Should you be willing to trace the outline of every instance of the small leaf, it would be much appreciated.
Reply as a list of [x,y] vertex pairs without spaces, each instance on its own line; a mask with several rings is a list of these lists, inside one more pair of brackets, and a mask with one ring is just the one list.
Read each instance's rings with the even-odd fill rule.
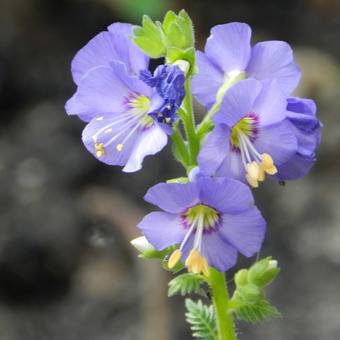
[[278,309],[265,300],[262,300],[254,304],[246,303],[242,304],[237,308],[235,310],[236,317],[241,320],[253,323],[266,320],[273,318],[281,317],[281,314]]
[[198,293],[200,288],[201,284],[205,282],[205,278],[201,275],[190,273],[186,273],[178,276],[173,279],[169,282],[169,286],[168,295],[170,297],[175,295],[176,294],[180,294],[183,296],[189,293]]
[[153,58],[159,58],[165,55],[166,51],[166,47],[164,42],[163,32],[159,22],[154,23],[146,14],[143,18],[142,27],[138,26],[134,27],[133,31],[134,35],[133,39],[137,46],[138,46],[148,55]]
[[213,306],[209,306],[205,305],[199,299],[196,303],[190,299],[186,299],[185,304],[187,309],[187,313],[185,314],[187,322],[191,325],[191,329],[194,337],[201,339],[208,340],[217,340],[217,329],[214,314]]

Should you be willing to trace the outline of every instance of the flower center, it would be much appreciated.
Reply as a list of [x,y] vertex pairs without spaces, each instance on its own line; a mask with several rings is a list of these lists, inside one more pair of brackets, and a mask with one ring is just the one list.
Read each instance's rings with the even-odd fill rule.
[[201,255],[203,237],[203,233],[215,230],[218,226],[219,219],[219,215],[216,210],[208,206],[201,204],[199,204],[188,209],[182,216],[185,227],[189,228],[189,229],[181,244],[179,249],[175,250],[168,260],[168,265],[171,270],[180,260],[182,256],[182,251],[192,234],[195,234],[194,239],[193,246],[188,257],[187,258],[185,264],[190,272],[197,273],[202,273],[208,276],[209,270],[207,259]]
[[[125,100],[124,105],[126,108],[126,112],[114,115],[114,119],[110,119],[109,123],[106,124],[106,120],[104,116],[95,119],[103,125],[103,128],[98,129],[92,138],[96,152],[96,156],[99,158],[111,152],[121,152],[123,149],[125,144],[134,136],[137,131],[151,127],[154,123],[152,118],[148,114],[150,106],[150,99],[146,96],[135,93],[131,93]],[[111,148],[111,144],[116,147]],[[110,138],[107,136],[113,136]]]
[[195,224],[196,228],[197,228],[198,222],[200,219],[200,221],[203,225],[203,229],[207,231],[210,229],[214,229],[215,228],[219,218],[218,214],[215,209],[212,208],[208,206],[201,204],[200,204],[193,207],[189,208],[185,214],[184,215],[184,220],[186,224],[186,225],[191,226]]
[[230,139],[231,144],[234,148],[239,149],[240,149],[240,144],[239,137],[240,133],[242,133],[253,141],[255,140],[258,130],[258,118],[255,114],[251,113],[249,113],[246,117],[242,118],[232,129]]
[[264,181],[266,173],[270,175],[277,173],[277,169],[271,156],[266,153],[261,154],[258,152],[253,144],[257,137],[258,129],[258,116],[253,113],[249,113],[246,117],[242,118],[232,129],[230,137],[230,142],[233,150],[241,153],[242,162],[246,172],[246,178],[249,184],[253,187],[258,187],[258,182]]
[[150,104],[151,102],[149,98],[144,95],[139,95],[131,94],[128,99],[126,104],[129,109],[129,111],[137,116],[141,117],[141,124],[143,127],[147,127],[151,126],[153,122],[152,117],[148,116],[148,112],[150,108]]

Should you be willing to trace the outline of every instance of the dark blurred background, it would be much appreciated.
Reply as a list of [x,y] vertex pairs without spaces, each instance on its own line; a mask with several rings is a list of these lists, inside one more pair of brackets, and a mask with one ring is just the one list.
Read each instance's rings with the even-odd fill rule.
[[[115,21],[140,22],[142,14],[147,13],[154,19],[161,19],[167,9],[187,9],[196,26],[197,44],[201,49],[212,25],[234,21],[245,21],[253,27],[254,40],[281,39],[293,44],[298,63],[304,72],[297,94],[314,98],[318,104],[320,118],[324,124],[322,144],[319,151],[319,161],[307,178],[282,187],[272,182],[266,184],[256,192],[258,204],[267,220],[269,228],[262,255],[271,255],[279,260],[283,272],[268,291],[269,298],[282,312],[283,318],[254,326],[238,323],[239,339],[312,340],[340,340],[340,170],[340,53],[340,2],[336,0],[209,0],[0,0],[0,269],[0,340],[109,340],[159,340],[190,339],[190,334],[184,320],[183,298],[166,298],[166,286],[170,277],[157,263],[140,261],[128,241],[138,235],[135,226],[143,214],[153,208],[143,203],[142,197],[149,187],[168,178],[183,175],[180,166],[173,161],[169,147],[160,154],[145,161],[143,171],[133,174],[124,174],[117,168],[101,164],[85,150],[80,139],[83,123],[76,118],[67,117],[62,106],[75,90],[70,73],[70,62],[75,53],[91,38]],[[240,258],[239,266],[248,265],[249,261]]]

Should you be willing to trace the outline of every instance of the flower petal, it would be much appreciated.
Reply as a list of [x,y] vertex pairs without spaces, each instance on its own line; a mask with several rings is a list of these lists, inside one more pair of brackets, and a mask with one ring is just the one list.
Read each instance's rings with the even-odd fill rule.
[[207,258],[208,264],[218,270],[224,272],[232,267],[236,264],[237,256],[237,250],[229,243],[219,236],[219,232],[211,232],[203,235],[202,248],[202,255]]
[[181,224],[180,216],[176,214],[172,214],[164,212],[152,212],[144,217],[143,219],[137,226],[143,233],[148,241],[158,250],[162,250],[172,245],[180,243],[186,235],[187,231]]
[[287,110],[293,112],[307,114],[315,117],[317,108],[315,102],[311,99],[295,97],[291,97],[287,99]]
[[163,129],[156,124],[153,124],[153,126],[143,131],[139,138],[136,142],[132,152],[123,170],[125,172],[132,172],[140,170],[145,156],[149,155],[153,155],[157,153],[165,147],[167,143],[167,134],[163,130]]
[[[117,115],[117,114],[109,118],[103,117],[94,118],[85,128],[83,132],[82,137],[84,144],[88,150],[90,152],[101,161],[110,165],[117,165],[122,166],[126,164],[130,157],[134,149],[136,142],[144,132],[142,127],[138,126],[139,122],[139,118],[129,113]],[[99,155],[98,151],[103,151]]]
[[77,91],[71,99],[66,104],[65,109],[69,115],[80,115],[88,120],[101,115],[126,112],[126,102],[130,95],[138,89],[142,90],[146,89],[146,85],[135,77],[128,75],[125,65],[118,62],[107,66],[100,66],[93,69],[84,76],[79,84]]
[[192,82],[192,91],[196,99],[203,105],[207,108],[209,108],[213,105],[216,100],[216,96],[218,91],[220,87],[223,83],[224,79],[223,71],[217,66],[212,63],[204,53],[197,51],[196,55],[196,59],[198,66],[199,72],[193,77]]
[[296,180],[303,177],[308,174],[312,167],[316,161],[315,156],[304,156],[300,154],[296,154],[285,163],[278,167],[278,173],[274,177],[277,179],[282,181],[287,180]]
[[208,39],[205,48],[206,55],[216,65],[218,65],[223,72],[230,72],[236,70],[242,71],[245,70],[250,58],[251,50],[250,42],[251,36],[251,29],[247,24],[234,22],[236,23],[233,23],[218,25],[212,28],[210,37]]
[[269,154],[273,159],[276,165],[280,165],[284,163],[290,159],[296,152],[298,146],[296,137],[293,132],[288,121],[284,120],[285,121],[261,128],[259,131],[257,139],[255,140],[253,144],[255,148],[260,154],[265,153]]
[[263,86],[262,90],[259,94],[254,103],[253,110],[259,117],[259,122],[260,126],[270,125],[276,123],[285,119],[286,109],[287,101],[286,103],[286,98],[276,80],[268,80],[263,82]]
[[198,156],[198,163],[201,173],[208,175],[213,175],[226,157],[229,152],[230,144],[229,139],[230,133],[230,129],[225,126],[221,125],[217,125],[213,130],[206,138],[205,142]]
[[138,74],[140,70],[148,68],[148,57],[144,55],[132,41],[129,36],[132,32],[132,24],[126,24],[116,23],[109,27],[109,32],[101,32],[87,43],[82,49],[78,51],[72,62],[72,72],[75,83],[78,84],[83,76],[91,69],[98,66],[106,66],[113,61],[119,61],[125,63],[129,72],[132,73]]
[[186,208],[193,206],[199,202],[199,191],[196,183],[188,183],[184,184],[174,183],[159,183],[148,190],[148,191],[144,197],[145,200],[150,203],[155,205],[164,210],[171,213],[180,213],[186,210]]
[[301,73],[298,67],[295,63],[291,47],[286,42],[280,41],[266,41],[258,43],[253,47],[250,61],[246,71],[249,77],[253,77],[259,80],[272,79],[276,79],[278,82],[281,88],[286,95],[290,95],[297,85],[300,79]]
[[216,176],[221,177],[229,177],[244,182],[245,180],[245,168],[242,162],[241,154],[237,151],[231,150],[227,155],[226,157],[222,163],[216,171]]
[[202,203],[215,208],[220,213],[236,213],[245,210],[254,205],[254,198],[248,186],[238,181],[228,178],[220,178],[200,177],[197,179],[200,189],[200,195]]
[[229,89],[225,95],[221,105],[218,111],[213,118],[214,124],[225,124],[232,127],[241,119],[251,112],[255,101],[262,88],[262,84],[258,81],[254,79],[247,79],[241,81],[237,83]]
[[218,231],[222,238],[232,245],[245,256],[250,257],[260,250],[265,236],[266,227],[266,223],[258,209],[255,207],[252,208],[235,215],[227,214],[222,214],[222,224]]

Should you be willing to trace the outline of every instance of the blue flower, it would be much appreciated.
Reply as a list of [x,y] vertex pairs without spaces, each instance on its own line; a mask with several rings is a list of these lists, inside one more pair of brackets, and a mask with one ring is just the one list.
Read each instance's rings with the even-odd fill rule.
[[300,79],[300,71],[295,63],[292,50],[286,42],[280,41],[263,41],[251,46],[251,28],[246,24],[238,22],[214,26],[211,30],[211,34],[207,40],[204,53],[197,51],[197,60],[199,72],[194,78],[192,83],[193,93],[200,103],[209,108],[213,105],[216,100],[216,96],[223,95],[226,89],[234,82],[241,79],[252,78],[259,80],[271,80],[275,79],[286,96],[290,95],[297,85]]
[[162,250],[170,246],[178,244],[178,248],[169,258],[168,267],[173,268],[181,260],[187,266],[189,271],[208,275],[209,265],[223,272],[235,265],[238,251],[249,258],[259,251],[264,240],[266,225],[264,220],[259,211],[254,204],[254,199],[248,187],[238,181],[225,178],[212,178],[203,176],[198,178],[196,182],[184,184],[172,183],[161,183],[149,189],[145,197],[146,201],[158,206],[164,211],[150,213],[138,224],[138,228],[143,232],[147,240],[158,250]]
[[72,62],[72,69],[73,77],[78,87],[76,93],[66,104],[65,108],[69,115],[77,115],[88,124],[83,131],[82,138],[87,149],[98,159],[106,164],[124,166],[123,171],[132,172],[140,169],[145,156],[154,154],[160,151],[167,143],[167,135],[171,133],[171,124],[176,120],[176,113],[184,97],[184,87],[185,77],[182,71],[175,65],[164,65],[157,68],[153,76],[148,70],[149,60],[130,39],[132,32],[132,25],[117,23],[110,26],[107,32],[100,33],[79,51]]
[[259,183],[265,179],[265,174],[274,175],[278,173],[278,169],[296,154],[298,147],[297,135],[286,118],[286,109],[287,103],[286,98],[276,81],[264,81],[260,82],[254,79],[248,79],[239,82],[228,90],[217,113],[213,118],[216,127],[207,137],[198,157],[198,163],[202,174],[234,178],[248,183],[253,187],[257,187]]

